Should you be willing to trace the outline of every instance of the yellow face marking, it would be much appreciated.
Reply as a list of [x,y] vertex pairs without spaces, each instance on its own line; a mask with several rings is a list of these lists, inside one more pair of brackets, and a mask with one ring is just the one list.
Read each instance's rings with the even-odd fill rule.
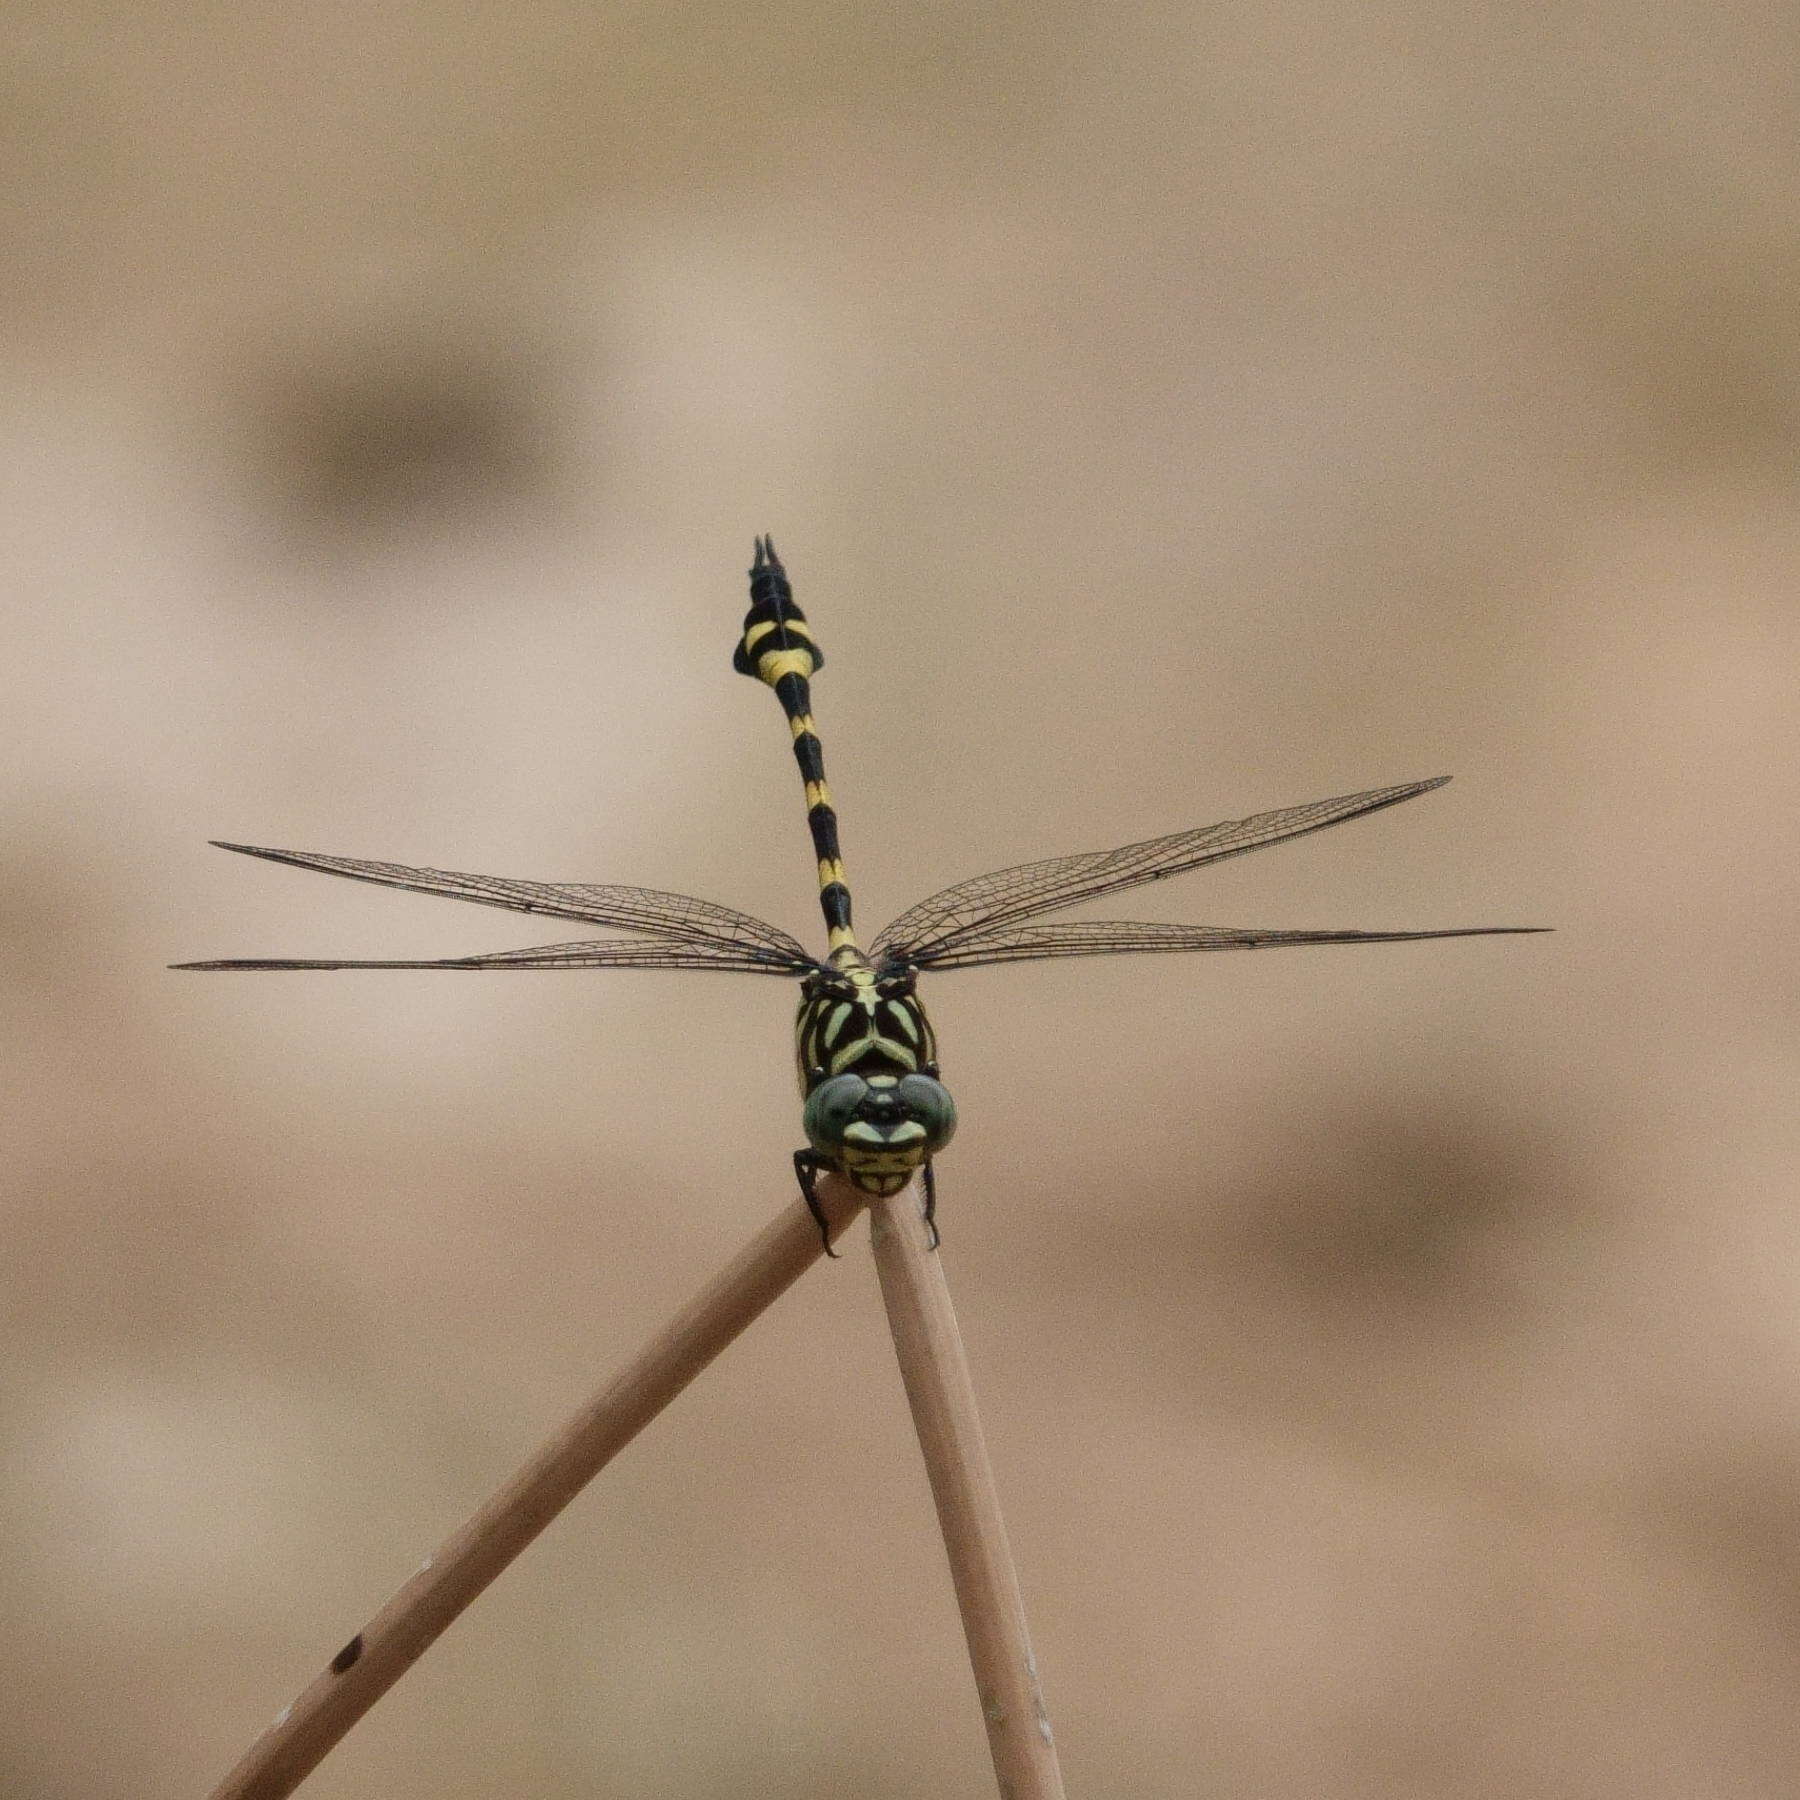
[[871,1149],[847,1143],[841,1153],[844,1170],[855,1185],[882,1194],[897,1192],[911,1174],[925,1159],[922,1147]]
[[854,1121],[845,1128],[843,1134],[845,1145],[902,1153],[925,1136],[924,1128],[918,1121],[906,1120],[886,1130],[866,1121]]

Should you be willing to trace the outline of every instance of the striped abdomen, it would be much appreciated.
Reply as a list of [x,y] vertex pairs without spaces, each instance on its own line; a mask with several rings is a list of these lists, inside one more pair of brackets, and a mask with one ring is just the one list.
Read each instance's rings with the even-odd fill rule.
[[763,681],[773,689],[789,722],[794,752],[805,786],[808,822],[817,861],[820,902],[828,932],[828,951],[836,961],[840,952],[856,953],[851,903],[840,851],[836,816],[824,772],[822,750],[812,719],[809,680],[824,660],[795,601],[783,568],[769,540],[758,538],[751,572],[751,604],[734,658],[735,670]]

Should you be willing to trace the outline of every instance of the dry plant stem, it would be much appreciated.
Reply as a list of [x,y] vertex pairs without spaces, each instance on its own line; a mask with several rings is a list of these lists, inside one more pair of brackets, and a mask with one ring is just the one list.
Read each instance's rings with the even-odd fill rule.
[[916,1184],[889,1198],[869,1201],[876,1265],[907,1395],[935,1498],[1002,1800],[1062,1800],[1064,1790],[1014,1567],[941,1256],[929,1249]]
[[[759,1315],[823,1254],[819,1231],[798,1199],[755,1238],[692,1302],[425,1563],[261,1737],[215,1789],[209,1800],[278,1800],[288,1795],[455,1619],[611,1459]],[[859,1211],[864,1197],[829,1176],[819,1184],[819,1196],[837,1237]]]

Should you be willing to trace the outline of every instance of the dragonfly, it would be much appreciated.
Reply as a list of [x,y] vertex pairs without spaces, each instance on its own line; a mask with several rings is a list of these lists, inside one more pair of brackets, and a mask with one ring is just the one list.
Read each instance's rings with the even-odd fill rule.
[[1044,916],[1378,812],[1441,787],[1447,776],[1370,789],[1127,844],[1008,867],[962,881],[914,905],[863,946],[858,937],[809,685],[825,661],[770,538],[755,539],[749,604],[733,668],[771,687],[785,715],[802,781],[826,936],[823,958],[778,926],[709,900],[647,888],[504,878],[219,841],[216,847],[349,879],[592,925],[628,934],[464,957],[381,960],[266,958],[216,960],[173,965],[189,970],[578,970],[612,968],[715,970],[799,980],[795,1040],[805,1146],[792,1154],[799,1189],[833,1256],[816,1182],[829,1170],[870,1196],[892,1196],[919,1174],[931,1244],[937,1246],[935,1159],[956,1132],[957,1108],[941,1077],[936,1037],[916,986],[921,975],[1000,964],[1110,954],[1237,950],[1529,933],[1543,928],[1514,926],[1395,930],[1237,928],[1180,923],[1089,920],[1042,922]]

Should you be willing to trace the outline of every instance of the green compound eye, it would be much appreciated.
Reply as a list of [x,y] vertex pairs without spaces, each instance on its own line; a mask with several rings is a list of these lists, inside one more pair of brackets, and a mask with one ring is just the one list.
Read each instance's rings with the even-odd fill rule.
[[933,1078],[915,1073],[901,1078],[895,1096],[909,1115],[925,1127],[928,1148],[934,1152],[942,1148],[953,1137],[957,1123],[956,1106],[947,1088]]
[[834,1154],[843,1145],[846,1128],[856,1119],[859,1109],[871,1093],[868,1082],[855,1074],[839,1074],[818,1085],[805,1098],[802,1126],[815,1149]]
[[949,1141],[956,1127],[956,1108],[946,1088],[933,1078],[914,1073],[897,1080],[885,1076],[873,1082],[847,1072],[826,1080],[813,1089],[805,1101],[803,1120],[808,1139],[816,1149],[835,1156],[851,1142],[865,1148],[877,1143],[934,1153]]

